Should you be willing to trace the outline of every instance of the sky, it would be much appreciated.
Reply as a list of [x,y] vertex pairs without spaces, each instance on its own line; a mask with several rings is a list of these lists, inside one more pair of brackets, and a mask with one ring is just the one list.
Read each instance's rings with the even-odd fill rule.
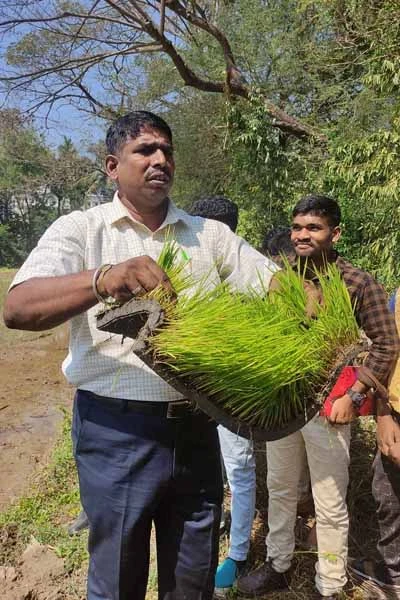
[[[80,153],[85,154],[89,145],[105,139],[106,122],[98,118],[69,104],[64,103],[53,107],[50,112],[48,106],[41,107],[33,116],[34,124],[35,129],[43,135],[48,146],[56,148],[63,143],[65,137],[70,138]],[[0,93],[0,108],[16,108],[24,112],[26,107],[24,100],[19,100],[14,97],[13,100],[5,99],[5,95]]]
[[105,135],[105,126],[104,122],[68,104],[64,104],[52,109],[48,116],[48,107],[41,108],[35,116],[35,123],[36,127],[44,136],[48,145],[55,148],[61,144],[66,136],[70,138],[81,153],[85,153],[85,151],[89,145],[104,139]]
[[[104,139],[106,125],[103,121],[84,111],[81,111],[69,104],[60,102],[49,111],[49,106],[44,106],[37,111],[34,116],[34,124],[36,129],[43,134],[48,145],[55,148],[63,142],[65,137],[70,138],[78,149],[84,154],[88,145]],[[29,105],[29,97],[23,94],[18,96],[14,94],[8,98],[0,88],[0,108],[16,108],[24,112]],[[0,74],[10,73],[10,68],[7,64],[6,57],[7,47],[19,38],[11,32],[0,37]],[[96,80],[92,79],[90,83],[96,87]]]

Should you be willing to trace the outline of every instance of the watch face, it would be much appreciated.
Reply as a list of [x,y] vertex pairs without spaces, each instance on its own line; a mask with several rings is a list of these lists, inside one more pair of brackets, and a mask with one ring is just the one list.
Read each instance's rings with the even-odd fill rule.
[[348,394],[350,397],[352,401],[355,406],[360,407],[361,405],[364,401],[366,397],[367,396],[363,393],[354,391],[350,389],[349,391],[348,389]]

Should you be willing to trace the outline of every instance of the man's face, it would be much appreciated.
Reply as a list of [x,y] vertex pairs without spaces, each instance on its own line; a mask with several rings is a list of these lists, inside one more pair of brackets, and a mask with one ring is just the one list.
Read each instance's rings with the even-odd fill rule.
[[337,242],[340,236],[340,227],[331,227],[326,217],[308,213],[306,214],[300,214],[293,218],[291,229],[291,239],[297,256],[317,259],[329,253],[332,248],[334,243]]
[[109,155],[106,160],[107,172],[111,179],[117,182],[120,197],[142,211],[151,211],[163,204],[172,186],[175,167],[171,142],[167,135],[157,130],[150,128],[143,128],[135,139],[130,139],[122,146],[117,155]]

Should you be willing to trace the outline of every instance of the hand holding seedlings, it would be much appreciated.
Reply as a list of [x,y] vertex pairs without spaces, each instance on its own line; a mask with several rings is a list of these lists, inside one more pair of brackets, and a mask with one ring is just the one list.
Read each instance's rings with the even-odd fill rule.
[[105,298],[110,297],[122,303],[128,301],[134,296],[140,296],[154,289],[159,286],[161,286],[173,295],[174,291],[167,275],[155,261],[148,256],[140,256],[112,266],[97,283],[97,288],[100,295]]

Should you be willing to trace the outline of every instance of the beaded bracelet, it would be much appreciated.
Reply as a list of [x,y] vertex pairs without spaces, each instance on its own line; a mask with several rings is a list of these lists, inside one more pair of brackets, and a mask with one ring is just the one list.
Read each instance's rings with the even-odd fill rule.
[[108,263],[102,265],[96,269],[93,275],[92,284],[92,289],[95,296],[99,303],[104,303],[107,301],[107,297],[103,297],[100,293],[97,287],[98,282],[100,278],[103,278],[106,273],[114,266]]

